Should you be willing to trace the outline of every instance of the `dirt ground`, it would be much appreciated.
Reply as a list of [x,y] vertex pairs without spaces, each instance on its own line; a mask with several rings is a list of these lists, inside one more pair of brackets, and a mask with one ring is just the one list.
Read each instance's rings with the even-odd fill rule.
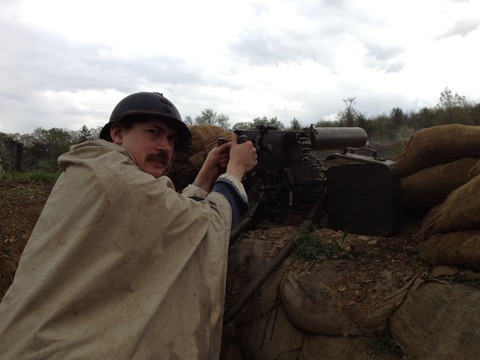
[[18,262],[25,245],[51,191],[53,184],[46,182],[35,180],[1,179],[0,182],[0,300],[8,289],[13,279]]

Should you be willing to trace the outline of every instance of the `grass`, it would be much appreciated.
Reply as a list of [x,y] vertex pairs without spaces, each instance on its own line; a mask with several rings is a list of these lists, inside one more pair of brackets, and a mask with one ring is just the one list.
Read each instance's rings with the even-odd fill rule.
[[17,172],[13,170],[4,170],[0,169],[0,180],[4,180],[8,181],[10,180],[24,182],[44,182],[52,184],[56,182],[60,174],[59,172],[34,171],[30,172]]
[[41,171],[29,172],[18,172],[7,170],[0,170],[0,195],[7,197],[12,200],[29,198],[44,194],[46,190],[49,186],[45,187],[46,183],[52,185],[56,182],[60,173],[53,173]]
[[351,256],[351,254],[346,252],[343,244],[347,235],[345,232],[339,244],[335,239],[327,243],[320,242],[318,238],[310,234],[299,234],[294,240],[294,255],[298,260],[308,262],[315,263],[327,259],[344,255]]

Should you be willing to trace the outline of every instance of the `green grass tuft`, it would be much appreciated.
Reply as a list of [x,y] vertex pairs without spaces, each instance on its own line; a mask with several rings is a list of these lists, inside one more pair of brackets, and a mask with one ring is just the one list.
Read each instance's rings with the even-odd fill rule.
[[294,254],[297,259],[301,261],[316,263],[323,260],[344,255],[348,255],[343,247],[343,243],[347,235],[346,233],[345,233],[340,243],[333,239],[333,240],[327,243],[323,243],[316,237],[310,234],[299,234],[294,240]]

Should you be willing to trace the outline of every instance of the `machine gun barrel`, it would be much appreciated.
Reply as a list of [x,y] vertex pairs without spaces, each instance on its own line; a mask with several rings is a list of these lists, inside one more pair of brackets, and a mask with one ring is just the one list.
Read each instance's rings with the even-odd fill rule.
[[339,150],[348,147],[352,148],[365,146],[367,139],[367,135],[364,129],[357,127],[312,127],[300,130],[278,130],[265,127],[261,127],[251,130],[236,129],[235,133],[245,139],[252,141],[257,150],[258,164],[255,171],[260,172],[287,168],[304,160],[304,155],[312,150],[318,151],[327,150]]
[[322,151],[325,150],[339,150],[348,147],[356,148],[365,146],[367,141],[367,133],[363,128],[357,127],[319,127],[310,129],[310,138],[312,146],[312,150]]

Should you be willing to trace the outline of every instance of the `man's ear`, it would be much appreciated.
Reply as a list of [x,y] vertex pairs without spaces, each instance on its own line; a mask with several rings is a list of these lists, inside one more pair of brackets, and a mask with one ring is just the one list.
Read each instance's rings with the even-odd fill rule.
[[111,127],[110,131],[110,135],[112,139],[113,143],[118,144],[116,145],[121,145],[123,140],[122,133],[122,129],[121,125],[117,124],[113,124]]

